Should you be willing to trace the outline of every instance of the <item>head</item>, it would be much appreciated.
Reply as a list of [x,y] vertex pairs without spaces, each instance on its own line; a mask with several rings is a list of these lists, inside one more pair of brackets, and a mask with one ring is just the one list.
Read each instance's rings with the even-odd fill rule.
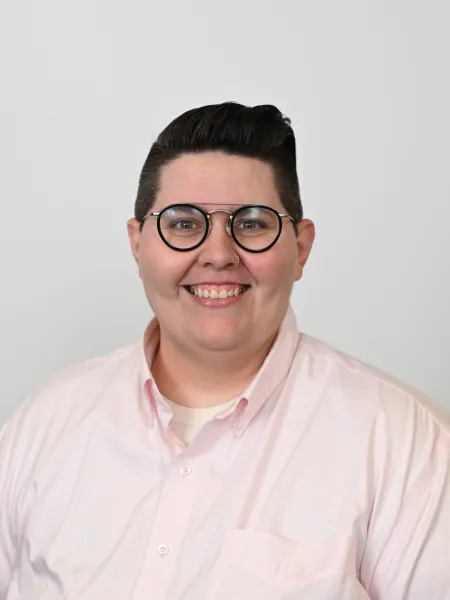
[[[234,102],[191,109],[177,118],[166,127],[152,146],[141,173],[135,207],[135,217],[127,223],[131,246],[149,303],[161,326],[161,334],[186,352],[254,352],[275,336],[288,307],[294,282],[300,279],[314,240],[314,225],[303,217],[296,166],[296,148],[294,134],[289,121],[274,105],[247,107]],[[226,226],[230,221],[228,214],[221,212],[211,213],[209,233],[203,243],[191,250],[179,252],[165,244],[158,233],[157,216],[147,216],[175,203],[199,205],[204,211],[217,210],[234,211],[244,205],[264,205],[290,217],[281,218],[282,228],[277,242],[264,252],[249,252],[237,245]],[[199,285],[204,288],[249,286],[236,301],[225,306],[204,306],[192,292]]]

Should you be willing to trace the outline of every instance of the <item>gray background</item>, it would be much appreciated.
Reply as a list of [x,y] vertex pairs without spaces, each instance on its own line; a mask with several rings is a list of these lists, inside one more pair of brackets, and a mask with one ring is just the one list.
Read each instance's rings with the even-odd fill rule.
[[154,137],[173,118],[190,107],[232,99],[248,104],[274,103],[291,118],[297,135],[299,175],[306,215],[317,223],[317,241],[302,283],[297,284],[292,301],[302,330],[410,382],[450,410],[450,315],[450,199],[450,67],[450,3],[444,0],[348,0],[272,2],[257,0],[154,2],[139,0],[80,0],[71,3],[58,0],[3,0],[0,5],[1,135],[0,219],[1,303],[0,317],[2,380],[0,422],[55,370],[139,339],[150,315],[128,247],[125,222],[131,216],[139,171]]

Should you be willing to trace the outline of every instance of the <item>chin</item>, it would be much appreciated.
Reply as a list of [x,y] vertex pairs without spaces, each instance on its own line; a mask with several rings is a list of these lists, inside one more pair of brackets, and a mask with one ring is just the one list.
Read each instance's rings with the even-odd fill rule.
[[231,332],[227,335],[223,332],[218,331],[216,332],[198,332],[195,337],[198,344],[207,349],[214,351],[227,351],[236,350],[242,343],[241,336],[237,336],[236,334]]

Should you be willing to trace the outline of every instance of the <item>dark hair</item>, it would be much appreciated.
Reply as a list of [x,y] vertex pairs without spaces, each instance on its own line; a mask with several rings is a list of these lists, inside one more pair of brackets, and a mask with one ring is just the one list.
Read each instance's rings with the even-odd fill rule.
[[160,173],[162,166],[183,155],[211,151],[218,151],[231,155],[238,155],[258,159],[272,166],[280,199],[285,209],[294,220],[296,224],[302,220],[303,216],[296,166],[296,151],[295,136],[289,120],[274,105],[263,105],[248,107],[232,101],[220,104],[209,105],[189,110],[172,121],[161,133],[153,144],[141,172],[135,206],[135,218],[143,224],[146,215],[154,205],[159,188]]

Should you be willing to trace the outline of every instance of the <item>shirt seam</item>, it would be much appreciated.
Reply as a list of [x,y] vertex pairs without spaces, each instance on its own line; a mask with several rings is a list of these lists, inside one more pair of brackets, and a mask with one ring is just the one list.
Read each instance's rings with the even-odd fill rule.
[[[386,386],[399,392],[407,398],[413,401],[416,407],[422,410],[431,418],[434,423],[444,434],[448,442],[450,442],[450,431],[442,424],[431,410],[419,402],[419,400],[412,394],[393,382],[384,379],[380,376],[376,374],[367,372],[363,369],[353,368],[344,364],[340,361],[328,356],[314,352],[315,358],[324,361],[336,363],[342,369],[351,373],[357,373],[363,376],[381,383]],[[314,345],[306,341],[305,344],[309,345],[310,348],[315,351]]]
[[[397,548],[397,543],[410,528],[410,523],[415,511],[425,503],[430,496],[430,490],[434,483],[436,476],[436,472],[431,480],[427,480],[427,471],[424,470],[415,483],[416,490],[411,490],[406,501],[406,505],[403,509],[403,515],[397,518],[391,534],[385,546],[384,555],[380,559],[374,570],[370,579],[368,590],[371,593],[378,590],[378,582],[382,580],[383,575],[390,572],[393,566],[395,560],[399,559],[399,548]],[[437,446],[441,443],[438,439]]]

